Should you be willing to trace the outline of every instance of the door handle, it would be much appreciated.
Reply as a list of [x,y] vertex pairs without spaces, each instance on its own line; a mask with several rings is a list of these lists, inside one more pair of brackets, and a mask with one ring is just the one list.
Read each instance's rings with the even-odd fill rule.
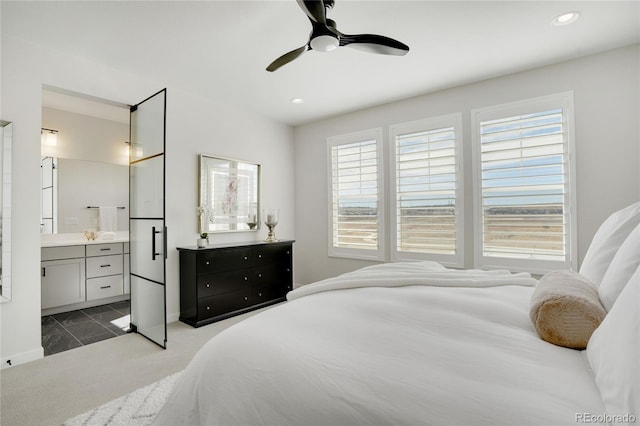
[[152,230],[152,234],[151,238],[152,242],[152,260],[156,261],[156,256],[160,255],[160,253],[156,252],[156,234],[159,234],[160,232],[161,231],[156,231],[156,227],[155,226],[150,230]]
[[168,242],[167,235],[167,228],[165,225],[163,228],[163,242],[164,258],[166,261],[167,257],[167,246]]

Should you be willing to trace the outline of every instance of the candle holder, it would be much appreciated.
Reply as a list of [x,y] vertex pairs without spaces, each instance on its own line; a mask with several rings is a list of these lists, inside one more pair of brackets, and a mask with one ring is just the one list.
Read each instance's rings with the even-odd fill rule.
[[275,236],[274,228],[278,224],[279,218],[279,209],[266,209],[263,211],[263,215],[265,222],[265,224],[269,229],[267,237],[265,240],[267,242],[275,242],[279,241]]
[[258,222],[258,215],[257,208],[255,205],[251,205],[247,214],[247,220],[246,224],[250,230],[254,230],[257,228]]

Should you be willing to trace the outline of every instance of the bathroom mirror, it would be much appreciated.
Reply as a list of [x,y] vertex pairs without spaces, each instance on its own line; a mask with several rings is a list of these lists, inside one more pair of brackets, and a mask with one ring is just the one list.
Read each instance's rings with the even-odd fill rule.
[[199,204],[197,209],[200,233],[256,231],[260,225],[259,211],[260,187],[260,165],[255,163],[201,154],[199,166]]
[[[41,234],[55,234],[78,233],[91,229],[99,231],[98,206],[102,205],[122,207],[117,210],[116,224],[119,231],[124,231],[128,230],[129,174],[128,166],[105,162],[67,158],[43,157],[41,161],[41,180],[42,184],[41,201]],[[82,175],[82,179],[77,178]]]
[[11,122],[4,121],[0,120],[0,169],[1,182],[0,185],[0,254],[0,302],[6,302],[11,300],[11,179],[12,173],[11,169],[12,161],[12,142],[13,126]]

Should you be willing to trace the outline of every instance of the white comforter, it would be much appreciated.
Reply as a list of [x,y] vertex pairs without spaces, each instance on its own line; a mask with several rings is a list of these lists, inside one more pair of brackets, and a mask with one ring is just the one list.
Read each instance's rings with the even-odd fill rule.
[[[524,274],[513,276],[503,272],[450,271],[430,262],[380,265],[300,288],[289,294],[290,301],[248,319],[226,330],[206,344],[185,370],[168,401],[154,421],[158,425],[454,425],[576,425],[576,416],[583,413],[600,414],[604,409],[590,369],[581,352],[552,345],[539,339],[528,320],[529,301],[535,281]],[[465,273],[474,278],[465,287],[462,280]]]

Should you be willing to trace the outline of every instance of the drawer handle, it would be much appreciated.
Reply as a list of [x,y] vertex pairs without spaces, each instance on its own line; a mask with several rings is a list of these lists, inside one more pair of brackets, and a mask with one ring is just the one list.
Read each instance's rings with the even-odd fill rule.
[[208,261],[206,261],[205,264],[208,265],[211,263]]
[[245,296],[244,299],[246,302],[248,299],[248,297]]
[[103,264],[105,265],[100,265],[101,268],[107,267],[111,267],[111,265],[109,264]]
[[206,288],[210,288],[210,284],[208,282],[206,285]]
[[289,249],[288,251],[287,249],[286,254],[289,255],[290,253]]
[[260,254],[257,256],[260,258],[262,258],[262,255]]
[[258,293],[258,296],[261,297],[262,295],[262,293]]
[[100,251],[109,251],[112,249],[110,248],[100,248]]
[[290,268],[287,268],[286,271],[289,272],[290,272]]
[[210,306],[206,306],[206,310],[210,310],[211,309]]
[[107,289],[112,287],[109,285],[107,286],[101,286],[100,289]]
[[243,260],[244,258],[244,260],[248,260],[248,256],[244,256]]
[[246,275],[244,278],[245,281],[248,281],[248,277]]
[[261,272],[260,274],[259,272],[258,277],[261,278],[262,276]]

